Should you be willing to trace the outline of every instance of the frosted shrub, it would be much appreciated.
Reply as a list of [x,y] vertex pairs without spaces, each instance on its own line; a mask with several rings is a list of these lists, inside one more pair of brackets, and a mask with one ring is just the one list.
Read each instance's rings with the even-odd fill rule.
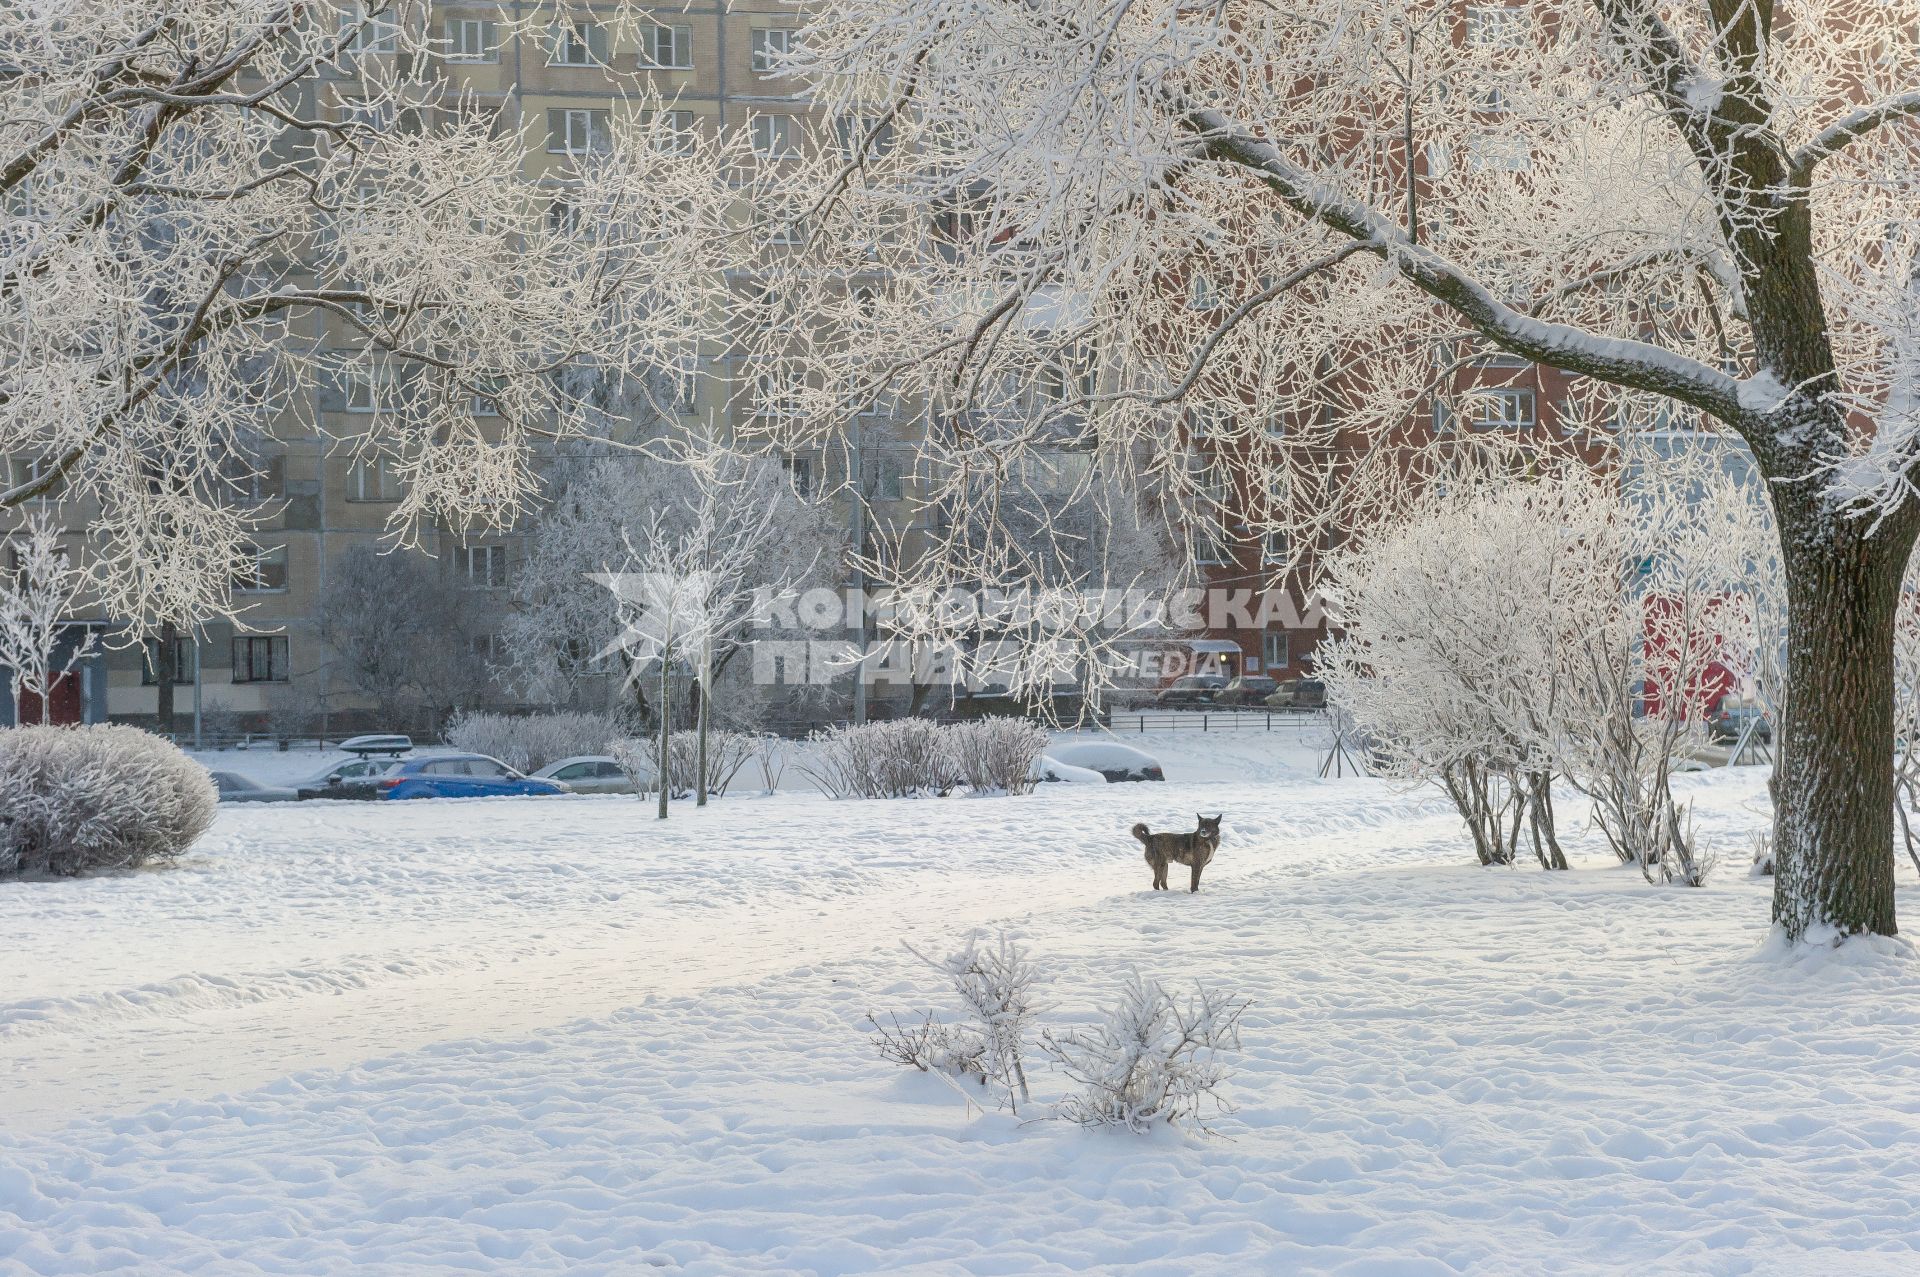
[[512,715],[464,711],[451,720],[444,733],[445,742],[457,750],[491,756],[525,773],[565,758],[606,753],[612,730],[607,718],[596,714],[569,712],[535,715]]
[[975,1076],[1002,1095],[1003,1106],[1014,1112],[1031,1099],[1025,1064],[1025,1042],[1039,1008],[1036,999],[1037,970],[1019,944],[1003,932],[989,945],[975,932],[960,950],[942,959],[930,958],[907,945],[908,951],[947,978],[966,1018],[957,1026],[938,1023],[929,1012],[917,1023],[903,1026],[896,1016],[887,1027],[870,1015],[867,1021],[877,1034],[873,1040],[883,1058],[946,1076]]
[[0,873],[73,875],[96,870],[131,868],[176,857],[206,831],[217,810],[217,790],[208,772],[163,738],[125,725],[99,725],[83,727],[22,727],[0,730]]
[[[747,733],[708,732],[707,789],[710,796],[723,796],[754,752],[754,738]],[[649,736],[616,740],[608,748],[629,779],[641,794],[654,792],[655,779],[663,773],[659,765],[657,737]],[[698,773],[698,736],[693,730],[671,733],[668,744],[668,762],[665,773],[673,797],[690,796],[695,790]]]
[[1135,973],[1123,988],[1119,1001],[1093,1029],[1041,1034],[1040,1046],[1081,1088],[1056,1105],[1055,1115],[1084,1126],[1112,1125],[1143,1133],[1159,1123],[1186,1125],[1206,1133],[1205,1118],[1232,1110],[1221,1092],[1229,1073],[1220,1056],[1239,1049],[1239,1019],[1247,1006],[1200,987],[1182,1003],[1156,982]]
[[991,717],[952,725],[945,730],[952,763],[961,781],[976,793],[1024,794],[1032,788],[1036,771],[1034,765],[1044,752],[1049,740],[1042,728],[1022,718]]
[[946,794],[959,782],[945,733],[939,724],[927,719],[906,719],[836,727],[813,733],[809,738],[811,747],[797,766],[824,792],[835,798],[890,798]]
[[777,791],[788,761],[788,754],[785,740],[773,733],[757,733],[751,737],[748,744],[749,756],[756,763],[762,786],[762,793],[770,795]]

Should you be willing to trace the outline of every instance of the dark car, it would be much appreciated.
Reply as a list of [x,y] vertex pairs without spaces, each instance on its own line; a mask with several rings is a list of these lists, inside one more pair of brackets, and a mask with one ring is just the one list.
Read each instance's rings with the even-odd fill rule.
[[1771,725],[1766,719],[1762,710],[1756,706],[1724,705],[1707,720],[1709,737],[1715,744],[1736,745],[1750,724],[1755,724],[1752,740],[1760,744],[1771,745],[1773,738]]
[[1177,679],[1158,694],[1157,701],[1161,706],[1194,705],[1211,704],[1222,690],[1228,686],[1229,680],[1223,676],[1207,675],[1194,675]]
[[369,800],[375,796],[373,782],[393,765],[389,760],[359,757],[341,761],[299,783],[296,787],[300,800],[326,799]]
[[1273,694],[1266,698],[1266,705],[1276,708],[1294,708],[1315,709],[1324,708],[1326,704],[1326,691],[1324,683],[1317,679],[1300,678],[1282,681]]
[[479,754],[458,754],[396,762],[372,784],[378,799],[402,799],[501,796],[557,795],[571,792],[563,782],[528,777],[496,759]]
[[1262,705],[1279,687],[1278,681],[1267,675],[1241,675],[1231,680],[1216,696],[1217,703],[1236,705]]

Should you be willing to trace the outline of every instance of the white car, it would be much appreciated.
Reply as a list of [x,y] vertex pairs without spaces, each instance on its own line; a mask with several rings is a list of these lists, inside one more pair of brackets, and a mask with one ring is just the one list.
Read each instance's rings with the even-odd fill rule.
[[243,774],[227,771],[215,771],[210,773],[218,790],[218,801],[222,803],[239,803],[295,801],[298,796],[293,789],[265,785]]
[[1035,760],[1029,774],[1031,780],[1042,782],[1055,782],[1093,784],[1107,784],[1107,778],[1099,772],[1092,769],[1062,762],[1048,754]]
[[321,771],[299,782],[296,787],[298,797],[304,800],[328,798],[367,797],[366,792],[355,792],[371,785],[373,779],[387,770],[393,760],[361,756],[337,761]]
[[532,778],[559,781],[575,793],[594,794],[618,793],[627,794],[636,793],[636,786],[611,756],[576,756],[559,760],[531,773]]
[[1164,781],[1164,772],[1158,760],[1138,749],[1112,741],[1102,740],[1056,742],[1048,752],[1048,757],[1060,763],[1097,772],[1110,782],[1131,781]]

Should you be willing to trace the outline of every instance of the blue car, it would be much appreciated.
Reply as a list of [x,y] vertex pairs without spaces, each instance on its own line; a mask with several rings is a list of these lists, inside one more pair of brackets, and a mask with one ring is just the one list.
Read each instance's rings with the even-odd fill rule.
[[527,777],[496,759],[479,754],[458,754],[395,762],[374,781],[374,796],[379,799],[545,795],[555,795],[570,792],[564,783]]

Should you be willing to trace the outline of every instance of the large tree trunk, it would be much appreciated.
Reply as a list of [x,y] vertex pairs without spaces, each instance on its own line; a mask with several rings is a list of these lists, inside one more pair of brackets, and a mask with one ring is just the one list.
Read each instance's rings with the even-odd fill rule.
[[1897,933],[1894,898],[1894,838],[1893,623],[1913,533],[1908,518],[1871,532],[1868,519],[1849,519],[1831,510],[1816,484],[1773,484],[1788,585],[1787,702],[1773,783],[1776,861],[1773,919],[1794,940]]

